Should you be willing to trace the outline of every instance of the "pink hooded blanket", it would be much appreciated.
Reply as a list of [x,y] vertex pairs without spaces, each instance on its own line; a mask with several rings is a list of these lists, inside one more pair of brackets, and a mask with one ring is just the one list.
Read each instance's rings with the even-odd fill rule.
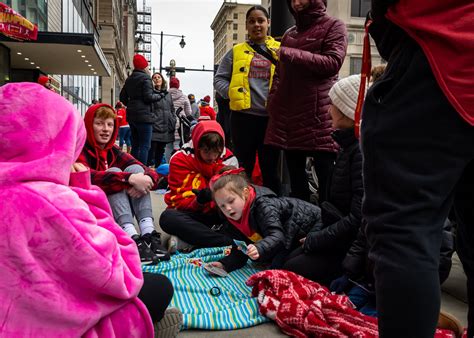
[[71,174],[71,167],[82,150],[86,135],[81,116],[70,103],[60,96],[35,83],[15,83],[0,87],[0,131],[2,146],[0,153],[0,213],[2,217],[0,224],[0,337],[153,337],[153,326],[148,311],[137,297],[143,282],[139,256],[134,242],[114,221],[105,195],[99,188],[90,185],[90,172]]

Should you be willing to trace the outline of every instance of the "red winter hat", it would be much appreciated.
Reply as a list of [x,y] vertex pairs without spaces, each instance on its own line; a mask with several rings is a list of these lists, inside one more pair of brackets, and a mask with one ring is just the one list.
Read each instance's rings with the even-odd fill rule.
[[170,88],[174,88],[179,89],[180,85],[180,82],[178,78],[176,77],[172,77],[170,80]]
[[204,97],[203,100],[204,101],[208,103],[210,103],[211,99],[209,95],[208,95]]
[[37,83],[42,84],[40,85],[45,86],[48,81],[50,80],[48,76],[40,75],[38,78]]
[[140,54],[135,54],[133,58],[133,64],[135,69],[144,69],[148,67],[148,62],[144,56]]

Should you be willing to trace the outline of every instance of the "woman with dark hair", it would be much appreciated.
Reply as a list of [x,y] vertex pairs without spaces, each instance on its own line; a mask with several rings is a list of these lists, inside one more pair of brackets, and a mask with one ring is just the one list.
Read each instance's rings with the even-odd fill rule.
[[154,164],[157,168],[161,163],[164,155],[166,144],[174,141],[175,136],[176,114],[171,96],[167,90],[167,83],[161,73],[157,72],[153,74],[152,79],[154,87],[154,91],[159,93],[163,98],[163,99],[153,104],[153,115],[155,120],[153,127],[151,146],[148,156],[148,165]]
[[319,201],[324,200],[328,178],[336,158],[337,146],[331,135],[333,131],[329,110],[330,102],[328,93],[336,79],[345,57],[347,45],[347,34],[345,24],[341,21],[327,15],[324,0],[287,0],[290,11],[295,18],[297,24],[288,30],[283,37],[279,54],[280,62],[276,71],[275,82],[268,99],[269,123],[265,140],[267,144],[282,148],[285,152],[290,176],[292,196],[309,201],[310,193],[305,169],[307,157],[314,157],[316,171],[319,181]]
[[265,132],[267,128],[268,118],[266,107],[268,93],[272,85],[273,75],[278,61],[277,50],[281,44],[267,35],[270,22],[268,11],[264,7],[257,5],[251,7],[246,14],[246,27],[248,34],[248,41],[236,45],[225,55],[220,64],[215,77],[214,86],[219,95],[224,99],[230,99],[230,108],[232,112],[230,120],[232,144],[240,165],[244,167],[248,176],[251,177],[254,168],[257,152],[263,179],[263,184],[278,194],[280,189],[280,182],[275,167],[279,157],[279,151],[275,148],[265,145],[264,140]]

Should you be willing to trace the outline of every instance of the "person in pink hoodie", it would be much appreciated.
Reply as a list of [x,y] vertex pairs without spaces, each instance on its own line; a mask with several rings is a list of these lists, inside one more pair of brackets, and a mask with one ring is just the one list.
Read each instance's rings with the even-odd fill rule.
[[0,245],[0,296],[0,337],[154,337],[154,324],[161,319],[172,297],[173,287],[165,276],[153,274],[142,275],[139,255],[135,243],[115,222],[104,191],[90,184],[90,173],[86,167],[75,162],[83,147],[86,137],[83,120],[72,104],[60,96],[35,83],[12,83],[0,87],[0,108],[2,144],[0,156],[0,212],[3,218],[0,227],[2,238]]

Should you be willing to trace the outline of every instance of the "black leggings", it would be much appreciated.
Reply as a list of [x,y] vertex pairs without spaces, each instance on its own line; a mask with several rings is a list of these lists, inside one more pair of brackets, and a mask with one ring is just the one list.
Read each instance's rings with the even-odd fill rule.
[[290,177],[291,191],[291,196],[310,202],[310,193],[308,179],[306,173],[306,157],[314,157],[314,163],[319,185],[319,203],[325,200],[327,192],[327,184],[336,159],[336,153],[321,151],[308,152],[296,150],[286,150],[285,154],[287,161],[287,165]]
[[162,319],[165,311],[171,301],[174,291],[171,281],[165,275],[150,273],[143,273],[144,281],[143,286],[138,295],[138,298],[144,303],[148,310],[154,323],[156,323]]
[[157,168],[161,163],[164,155],[166,143],[157,141],[152,141],[151,143],[151,147],[149,152],[148,157],[147,165],[150,165],[154,163],[155,167]]
[[264,139],[269,117],[263,116],[257,116],[236,111],[231,113],[231,133],[234,153],[238,160],[240,165],[245,168],[247,176],[251,178],[255,163],[257,152],[264,186],[279,194],[280,192],[280,181],[277,170],[278,166],[280,150],[272,146],[264,145]]
[[342,262],[344,258],[344,252],[340,253],[323,252],[319,253],[304,253],[301,246],[290,253],[283,266],[283,269],[296,273],[306,278],[314,281],[328,287],[333,280],[339,277],[343,274],[342,266]]

